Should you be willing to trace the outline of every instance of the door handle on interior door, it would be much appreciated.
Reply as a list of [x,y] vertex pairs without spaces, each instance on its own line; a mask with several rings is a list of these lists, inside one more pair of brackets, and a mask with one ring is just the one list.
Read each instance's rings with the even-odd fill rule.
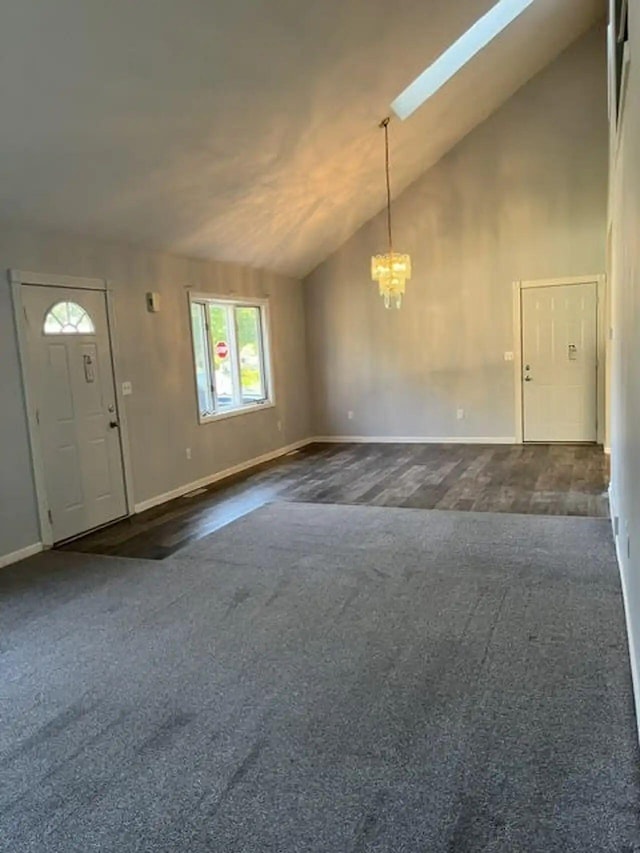
[[119,423],[117,420],[113,420],[109,422],[109,427],[112,429],[119,428]]
[[532,381],[532,377],[531,377],[528,375],[524,377],[524,381],[527,382],[528,382]]

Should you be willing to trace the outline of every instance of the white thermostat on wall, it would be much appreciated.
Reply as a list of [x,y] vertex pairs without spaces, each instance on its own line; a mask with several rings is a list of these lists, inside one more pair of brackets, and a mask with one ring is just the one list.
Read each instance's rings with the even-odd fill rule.
[[157,292],[146,292],[146,299],[147,309],[149,312],[156,313],[160,311],[160,294]]

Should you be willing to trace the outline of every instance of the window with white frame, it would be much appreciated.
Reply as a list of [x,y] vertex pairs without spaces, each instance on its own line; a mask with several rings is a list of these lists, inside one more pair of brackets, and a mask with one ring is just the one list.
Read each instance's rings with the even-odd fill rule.
[[272,398],[269,364],[267,316],[267,303],[260,300],[231,300],[193,295],[190,299],[192,334],[199,417],[202,422],[231,413],[239,413],[271,402]]

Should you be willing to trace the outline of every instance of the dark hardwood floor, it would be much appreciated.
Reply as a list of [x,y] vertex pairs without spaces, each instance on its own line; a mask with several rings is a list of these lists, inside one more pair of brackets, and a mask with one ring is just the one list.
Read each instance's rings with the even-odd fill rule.
[[277,500],[419,508],[607,517],[608,460],[600,447],[585,445],[502,445],[314,444],[298,452],[127,519],[62,546],[63,550],[159,560],[269,501]]

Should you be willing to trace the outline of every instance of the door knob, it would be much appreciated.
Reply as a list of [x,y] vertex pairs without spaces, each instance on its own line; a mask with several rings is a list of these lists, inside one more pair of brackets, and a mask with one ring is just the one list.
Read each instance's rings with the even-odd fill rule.
[[527,375],[527,376],[524,377],[524,381],[527,382],[533,381],[531,377]]
[[118,428],[119,427],[119,423],[117,420],[113,420],[109,422],[109,427],[112,429]]

